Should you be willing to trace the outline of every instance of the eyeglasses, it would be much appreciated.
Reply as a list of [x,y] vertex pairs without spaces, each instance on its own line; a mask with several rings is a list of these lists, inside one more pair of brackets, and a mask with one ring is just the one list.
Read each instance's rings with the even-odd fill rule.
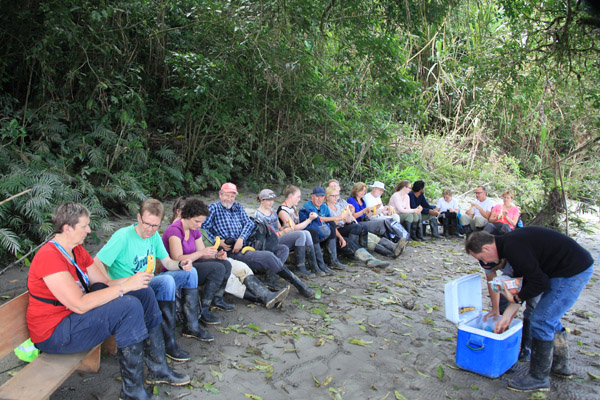
[[152,224],[145,222],[142,220],[141,220],[143,225],[149,228],[154,229],[158,229],[160,226],[160,224]]

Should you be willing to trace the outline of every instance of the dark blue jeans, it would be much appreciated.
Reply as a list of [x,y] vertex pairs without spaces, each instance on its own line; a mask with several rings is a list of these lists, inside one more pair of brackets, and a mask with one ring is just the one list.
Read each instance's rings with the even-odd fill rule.
[[36,343],[36,347],[44,352],[61,354],[82,352],[90,349],[101,343],[114,334],[118,348],[127,347],[140,342],[148,337],[148,330],[161,323],[162,317],[152,289],[147,288],[132,292],[93,309],[83,314],[72,313],[62,320],[48,339],[40,343]]
[[543,292],[539,301],[532,313],[531,318],[531,332],[533,338],[546,341],[553,340],[555,332],[561,331],[563,327],[560,321],[562,317],[573,305],[588,282],[593,272],[593,265],[587,269],[576,275],[566,278],[550,278],[550,287],[547,291]]

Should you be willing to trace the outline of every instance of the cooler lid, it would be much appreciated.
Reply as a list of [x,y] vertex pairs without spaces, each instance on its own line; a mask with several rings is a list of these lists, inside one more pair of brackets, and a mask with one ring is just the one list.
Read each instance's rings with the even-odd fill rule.
[[444,288],[445,300],[445,310],[446,318],[452,322],[457,324],[466,322],[479,315],[482,309],[482,300],[481,279],[480,274],[471,274],[446,283]]

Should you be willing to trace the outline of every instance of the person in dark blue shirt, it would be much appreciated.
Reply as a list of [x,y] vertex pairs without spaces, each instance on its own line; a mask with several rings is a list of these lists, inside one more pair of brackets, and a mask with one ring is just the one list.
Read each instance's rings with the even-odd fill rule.
[[409,194],[410,202],[410,207],[414,209],[421,205],[422,209],[417,231],[417,238],[424,240],[423,230],[423,222],[428,221],[431,228],[432,237],[437,238],[444,238],[439,234],[438,227],[438,222],[437,218],[440,214],[438,209],[436,207],[429,204],[424,194],[424,189],[425,183],[421,180],[413,182],[412,190]]

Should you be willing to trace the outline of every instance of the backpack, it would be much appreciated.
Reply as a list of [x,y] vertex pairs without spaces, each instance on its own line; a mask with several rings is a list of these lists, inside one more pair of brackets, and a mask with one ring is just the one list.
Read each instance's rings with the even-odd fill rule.
[[255,227],[246,242],[247,245],[252,247],[256,250],[269,251],[274,251],[275,247],[278,243],[278,238],[276,234],[271,227],[261,222],[255,221]]

